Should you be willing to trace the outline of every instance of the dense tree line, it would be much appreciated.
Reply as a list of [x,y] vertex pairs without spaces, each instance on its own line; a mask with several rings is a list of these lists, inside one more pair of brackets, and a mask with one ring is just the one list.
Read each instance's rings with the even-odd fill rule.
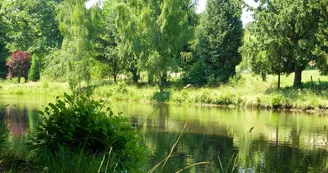
[[[27,51],[31,58],[31,64],[28,77],[33,81],[37,81],[40,77],[52,80],[68,82],[72,89],[78,88],[82,81],[88,83],[93,80],[111,77],[116,83],[119,73],[130,77],[133,82],[138,83],[141,73],[146,73],[149,82],[158,84],[161,90],[168,84],[170,73],[182,73],[181,82],[185,84],[204,85],[216,85],[227,82],[236,72],[235,67],[243,60],[250,63],[252,71],[264,78],[269,74],[277,75],[295,73],[294,86],[301,85],[301,74],[311,61],[324,74],[328,72],[326,56],[327,42],[327,2],[314,0],[287,0],[282,2],[274,0],[258,0],[259,6],[255,8],[248,7],[242,0],[207,0],[206,10],[200,14],[196,13],[197,1],[191,0],[164,0],[160,1],[146,0],[106,0],[87,9],[84,0],[2,0],[0,4],[0,63],[3,72],[5,63],[10,61],[9,56],[18,50]],[[243,8],[254,11],[254,21],[244,28],[240,19]]]

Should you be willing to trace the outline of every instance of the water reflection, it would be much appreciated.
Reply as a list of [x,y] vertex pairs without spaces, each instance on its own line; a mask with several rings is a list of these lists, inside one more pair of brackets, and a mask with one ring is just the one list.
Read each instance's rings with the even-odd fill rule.
[[[135,103],[118,102],[111,104],[115,112],[122,112],[126,115],[131,117],[131,121],[140,132],[149,150],[149,163],[148,170],[164,159],[170,152],[172,147],[186,123],[187,125],[181,138],[173,151],[173,155],[162,169],[162,172],[174,172],[194,163],[207,161],[212,164],[195,166],[185,170],[182,172],[324,172],[327,161],[327,146],[328,132],[324,127],[328,122],[328,117],[322,116],[293,113],[283,113],[267,111],[257,111],[200,107],[177,106],[161,104],[160,105]],[[33,130],[34,125],[39,119],[36,113],[44,102],[30,104],[23,99],[0,99],[0,106],[3,107],[10,102],[10,106],[6,107],[0,116],[0,120],[4,120],[9,127],[12,138],[26,135],[29,130]],[[251,127],[255,128],[250,132],[249,131]]]

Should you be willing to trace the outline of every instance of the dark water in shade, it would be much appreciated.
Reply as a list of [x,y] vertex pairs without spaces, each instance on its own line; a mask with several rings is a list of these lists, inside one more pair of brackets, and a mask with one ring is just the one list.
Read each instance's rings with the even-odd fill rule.
[[[326,172],[328,143],[328,116],[311,115],[303,113],[288,113],[284,112],[241,110],[191,106],[180,106],[160,104],[153,104],[130,102],[109,103],[114,112],[122,112],[126,116],[131,117],[131,121],[141,133],[149,150],[149,170],[166,157],[186,124],[183,134],[173,151],[174,156],[169,159],[161,171],[166,173],[175,172],[189,165],[199,162],[210,162],[210,164],[194,166],[181,172],[312,172],[317,173]],[[10,129],[12,143],[19,143],[28,130],[32,131],[39,118],[36,111],[43,109],[41,105],[45,105],[54,98],[47,99],[41,97],[13,96],[0,95],[0,106],[3,111],[0,115],[0,120],[4,120],[8,125]],[[6,104],[11,105],[3,109]],[[327,130],[323,129],[327,123]]]

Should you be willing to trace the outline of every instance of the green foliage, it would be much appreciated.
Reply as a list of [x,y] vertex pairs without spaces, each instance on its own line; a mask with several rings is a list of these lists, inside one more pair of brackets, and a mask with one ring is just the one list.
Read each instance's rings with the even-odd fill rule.
[[34,56],[36,55],[32,56],[32,61],[30,71],[29,69],[28,79],[32,81],[38,81],[40,78],[40,65],[36,56]]
[[119,84],[115,86],[114,91],[115,92],[122,93],[123,94],[128,93],[127,86],[127,85],[124,81],[119,83],[117,83]]
[[137,170],[141,169],[144,153],[144,148],[134,129],[131,125],[128,119],[120,115],[116,115],[108,108],[104,108],[103,102],[99,102],[81,95],[76,97],[65,94],[63,101],[57,97],[56,99],[56,103],[51,103],[41,112],[42,120],[33,133],[29,136],[31,148],[40,151],[44,150],[55,153],[63,148],[68,148],[72,151],[78,151],[82,149],[88,152],[95,153],[107,152],[111,150],[115,155],[115,160],[119,163],[118,167],[122,170],[124,169],[133,170]]
[[57,16],[59,23],[59,28],[64,37],[61,51],[64,53],[60,54],[65,57],[58,60],[62,60],[61,64],[66,66],[66,74],[67,80],[72,90],[74,90],[77,88],[81,89],[81,81],[89,82],[91,77],[90,76],[90,69],[89,67],[91,63],[91,45],[90,41],[92,36],[89,32],[93,23],[90,18],[90,14],[86,9],[84,1],[76,0],[71,1],[67,0],[58,5],[58,12]]
[[271,98],[271,102],[272,108],[277,109],[282,108],[282,107],[285,103],[285,98],[283,96],[279,95],[273,95]]
[[65,53],[59,49],[56,49],[52,51],[45,57],[45,68],[42,72],[42,75],[46,77],[45,78],[49,79],[53,81],[61,81],[59,82],[67,81],[67,75],[68,67],[66,58]]
[[[97,172],[100,164],[101,162],[101,157],[97,155],[91,154],[84,151],[80,152],[81,153],[73,152],[72,151],[65,148],[61,148],[60,150],[54,153],[52,153],[48,151],[43,151],[40,153],[34,153],[30,154],[29,158],[33,160],[35,172],[44,172],[45,167],[50,172],[56,173],[77,172]],[[112,172],[114,167],[109,167],[109,170],[106,170]],[[103,168],[101,172],[105,172]],[[114,160],[111,164],[115,163]]]
[[186,71],[183,75],[182,79],[181,80],[184,85],[188,84],[197,85],[201,85],[206,83],[206,78],[204,77],[205,75],[205,70],[203,64],[199,61],[197,61],[188,69]]
[[[8,135],[9,131],[4,121],[2,120],[0,120],[0,153],[1,153],[2,153],[5,148],[6,148],[8,140]],[[0,154],[0,160],[1,158],[1,154]]]
[[164,91],[160,92],[155,92],[152,98],[152,100],[157,101],[155,102],[161,103],[166,101],[170,99],[170,97],[171,93],[167,91]]
[[118,12],[116,19],[116,24],[120,38],[124,38],[127,43],[131,47],[132,57],[136,57],[140,58],[140,63],[148,72],[151,78],[154,76],[162,90],[167,81],[167,72],[177,70],[179,62],[180,53],[191,38],[189,32],[193,30],[189,26],[188,16],[190,12],[195,9],[189,7],[191,0],[178,0],[156,1],[147,0],[138,2],[132,1],[128,1],[125,3],[119,3],[116,8]]
[[205,74],[208,83],[213,84],[227,82],[231,76],[235,75],[235,66],[239,64],[241,60],[241,56],[238,51],[238,49],[242,43],[242,23],[240,19],[241,14],[242,10],[242,5],[241,1],[237,0],[208,0],[205,13],[200,23],[200,27],[198,31],[198,42],[197,49],[200,59],[204,66]]
[[294,86],[298,86],[301,85],[302,79],[302,72],[308,65],[309,61],[316,61],[319,68],[324,71],[326,63],[325,56],[321,54],[317,45],[320,45],[317,38],[319,31],[318,29],[321,21],[325,20],[320,12],[322,5],[321,1],[311,0],[307,1],[299,0],[274,1],[262,0],[259,3],[259,7],[255,9],[254,17],[254,21],[248,28],[250,33],[248,39],[244,40],[244,44],[240,51],[248,58],[251,58],[252,68],[254,72],[264,77],[268,74],[278,74],[295,72]]
[[34,55],[38,53],[38,57],[40,65],[40,70],[42,70],[44,57],[54,48],[60,47],[62,40],[62,36],[59,31],[58,22],[56,19],[56,6],[60,0],[26,0],[22,1],[1,1],[0,14],[0,64],[10,53],[19,49],[25,50]]

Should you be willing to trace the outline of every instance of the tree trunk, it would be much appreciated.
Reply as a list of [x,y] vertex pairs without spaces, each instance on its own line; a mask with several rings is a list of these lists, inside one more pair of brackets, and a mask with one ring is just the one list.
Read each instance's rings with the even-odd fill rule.
[[28,76],[26,75],[24,76],[25,82],[26,84],[28,81]]
[[18,83],[20,83],[21,77],[18,77]]
[[167,83],[167,72],[165,72],[161,75],[160,79],[163,85],[165,86]]
[[148,84],[153,84],[153,77],[148,71],[148,76],[147,74],[148,78]]
[[117,75],[118,74],[114,73],[113,76],[115,84],[117,84]]
[[296,64],[295,69],[295,73],[293,86],[296,87],[301,87],[302,85],[302,72],[304,68],[300,66],[297,66]]
[[278,76],[278,84],[277,88],[280,89],[281,77],[281,73],[279,71]]
[[160,75],[159,80],[159,84],[160,92],[162,93],[164,90],[165,85],[166,87],[167,79],[167,73],[165,72],[161,74]]
[[131,70],[133,83],[138,83],[139,77],[140,79],[140,76],[138,72],[138,70]]

